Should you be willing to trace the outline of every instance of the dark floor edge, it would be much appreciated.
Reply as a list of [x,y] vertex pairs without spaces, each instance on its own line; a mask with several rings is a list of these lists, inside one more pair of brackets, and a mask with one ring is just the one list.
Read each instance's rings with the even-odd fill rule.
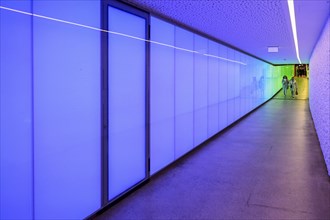
[[141,188],[145,185],[150,181],[150,178],[148,178],[141,181],[116,197],[115,199],[104,206],[97,210],[91,214],[84,218],[84,220],[91,220],[101,215],[105,212],[110,208],[114,206],[124,199],[126,198],[136,191]]

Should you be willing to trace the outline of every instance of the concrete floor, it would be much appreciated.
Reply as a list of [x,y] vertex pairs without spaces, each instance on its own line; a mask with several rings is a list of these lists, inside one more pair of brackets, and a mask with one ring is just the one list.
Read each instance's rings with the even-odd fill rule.
[[303,97],[294,100],[281,98],[282,92],[279,95],[233,127],[219,135],[207,144],[151,179],[149,183],[142,187],[95,219],[114,219],[118,220],[125,219],[316,219],[330,219],[330,179],[327,174],[324,162],[309,110],[308,100]]

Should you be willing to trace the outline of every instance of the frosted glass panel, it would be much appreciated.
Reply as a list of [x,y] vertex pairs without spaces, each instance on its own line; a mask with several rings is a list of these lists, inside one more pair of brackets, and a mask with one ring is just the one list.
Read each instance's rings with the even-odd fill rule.
[[[32,65],[31,48],[31,17],[13,12],[0,9],[0,133],[0,219],[32,219],[33,213],[32,156],[33,156],[32,145],[32,75],[31,69]],[[29,12],[31,8],[30,1],[1,1],[2,6],[8,7]]]
[[[219,85],[218,73],[219,75],[218,67],[219,59],[213,57],[209,57],[208,60],[208,137],[212,136],[218,132],[218,98],[219,94],[218,87],[219,89],[218,83]],[[213,55],[214,56],[218,56],[218,44],[212,41],[208,41],[208,48],[209,54]]]
[[[208,77],[207,64],[208,66],[208,57],[198,54],[194,54],[194,146],[198,145],[207,139],[207,104],[208,106],[207,99],[208,91],[207,87]],[[201,37],[195,34],[194,39],[194,50],[203,53],[207,53],[207,39]]]
[[[101,194],[101,147],[100,58],[100,32],[66,23],[34,17],[0,9],[0,155],[0,219],[83,219],[100,208]],[[281,78],[283,74],[290,76],[293,72],[293,66],[275,67],[209,40],[186,30],[152,17],[151,22],[151,40],[198,52],[191,52],[151,43],[150,60],[151,125],[150,140],[151,175],[155,173],[246,113],[264,102],[281,88]],[[109,34],[109,70],[108,74],[109,146],[109,201],[147,177],[146,176],[146,42],[128,37]],[[100,28],[100,1],[9,1],[1,1],[2,6],[29,12],[32,7],[34,13]],[[109,30],[145,39],[146,19],[109,7]],[[247,63],[243,65],[204,55],[205,53]]]
[[254,94],[253,78],[254,78],[252,74],[254,73],[253,60],[249,57],[247,69],[248,73],[247,79],[247,83],[249,87],[248,100],[248,109],[250,112],[253,108]]
[[[146,43],[143,41],[117,35],[109,34],[108,42],[109,58],[108,63],[109,67],[108,78],[108,116],[109,132],[108,136],[109,144],[109,200],[114,198],[137,183],[145,178],[145,165],[146,143],[145,139],[146,121],[145,116],[146,112],[145,93],[146,87],[145,83],[146,79],[146,68],[145,52]],[[109,6],[109,30],[141,38],[145,38],[145,29],[146,23],[145,19]]]
[[[219,119],[219,130],[221,130],[227,126],[227,112],[228,86],[227,87],[228,82],[227,65],[227,61],[223,60],[219,60],[219,115],[218,113]],[[223,46],[219,45],[219,56],[224,58],[227,57],[227,48]]]
[[[150,172],[153,174],[174,160],[174,49],[157,44],[151,44],[151,61],[150,65],[151,69],[151,76],[150,109],[151,130],[150,145],[150,160],[151,164]],[[174,45],[174,26],[156,18],[152,17],[151,20],[151,40],[171,45]]]
[[[234,122],[235,118],[235,83],[235,63],[231,62],[228,62],[227,66],[228,80],[228,85],[227,83],[228,89],[228,93],[227,111],[227,116],[228,125]],[[228,49],[228,58],[232,60],[234,60],[235,59],[234,52],[232,49]]]
[[[100,91],[100,35],[98,31],[35,17],[33,21],[34,26],[34,107],[35,129],[34,133],[35,141],[35,170],[34,174],[35,180],[35,219],[82,219],[100,208],[100,178]],[[33,1],[33,8],[35,13],[47,16],[53,16],[60,19],[73,19],[78,22],[85,24],[87,19],[89,24],[98,27],[100,20],[100,5],[98,1]]]
[[[163,46],[151,43],[151,150],[151,173],[153,174],[173,160],[173,139],[175,135],[175,159],[186,153],[238,119],[251,110],[257,107],[279,88],[272,90],[271,84],[266,82],[274,79],[269,65],[232,49],[173,25],[151,16],[151,37],[154,41],[183,48],[192,51],[185,51],[167,46]],[[274,92],[264,94],[260,82],[264,79],[260,76],[264,76],[265,81],[264,86]],[[173,107],[175,111],[175,124],[173,127]],[[205,54],[213,55],[207,57]]]
[[[175,157],[177,158],[181,156],[188,151],[193,148],[193,73],[193,53],[185,51],[180,50],[176,50],[175,53],[175,108]],[[193,34],[185,30],[176,27],[176,37],[175,39],[177,47],[193,50]]]
[[[234,91],[235,107],[234,120],[235,120],[239,119],[240,115],[240,73],[239,75],[240,68],[240,64],[236,63],[232,64],[234,65],[233,78],[235,86],[234,87]],[[240,59],[239,52],[235,51],[234,56],[234,60],[239,61],[240,61]]]
[[[241,65],[240,68],[240,74],[239,72],[240,80],[240,92],[241,96],[240,103],[240,115],[245,115],[243,114],[247,113],[247,96],[249,91],[248,90],[247,80],[246,80],[247,78],[246,65]],[[242,62],[246,63],[245,56],[244,54],[241,54],[241,62]]]

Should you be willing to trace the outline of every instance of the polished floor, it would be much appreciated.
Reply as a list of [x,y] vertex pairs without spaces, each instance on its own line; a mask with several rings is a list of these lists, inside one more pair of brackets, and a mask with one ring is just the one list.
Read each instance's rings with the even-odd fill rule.
[[306,219],[313,220],[330,219],[330,179],[327,173],[317,137],[314,128],[308,105],[308,90],[307,96],[303,96],[303,84],[308,81],[299,79],[301,96],[294,99],[281,97],[281,92],[272,100],[251,114],[236,125],[222,133],[205,145],[151,179],[149,183],[142,187],[95,219],[119,220],[124,219],[283,219]]

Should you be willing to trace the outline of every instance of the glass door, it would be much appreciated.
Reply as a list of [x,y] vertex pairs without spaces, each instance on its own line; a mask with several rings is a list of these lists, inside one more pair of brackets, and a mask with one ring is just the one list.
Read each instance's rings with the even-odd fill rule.
[[107,6],[107,27],[109,31],[107,35],[107,66],[106,77],[103,79],[107,84],[106,94],[107,98],[105,107],[107,115],[103,120],[106,125],[106,132],[103,136],[107,139],[104,147],[108,148],[103,153],[107,154],[106,180],[107,184],[107,189],[103,188],[107,193],[107,200],[111,201],[117,198],[147,178],[148,178],[148,125],[148,100],[147,89],[148,85],[147,74],[147,52],[148,16],[125,5],[114,4],[110,2]]

